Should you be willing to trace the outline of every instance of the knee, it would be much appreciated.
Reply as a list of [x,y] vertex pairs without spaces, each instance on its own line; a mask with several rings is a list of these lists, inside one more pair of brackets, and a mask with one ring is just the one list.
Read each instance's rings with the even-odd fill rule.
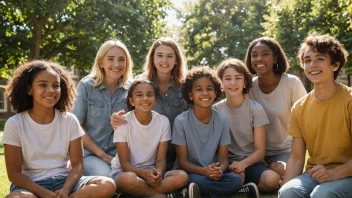
[[106,177],[97,177],[95,181],[96,181],[95,184],[99,190],[99,197],[112,197],[114,194],[116,190],[115,184],[113,180],[113,179]]
[[125,172],[120,176],[119,176],[116,182],[117,186],[116,187],[121,190],[124,191],[130,192],[131,191],[138,189],[138,177],[135,173],[131,172]]
[[277,190],[279,187],[279,185],[281,178],[279,174],[271,170],[267,170],[269,171],[264,171],[260,178],[258,186],[261,191],[265,191],[269,192],[275,190]]
[[284,176],[286,167],[286,163],[284,162],[274,162],[270,163],[270,167],[269,165],[270,169],[271,169],[277,173],[282,177]]
[[36,198],[38,197],[33,194],[34,193],[27,192],[13,192],[11,193],[4,198]]
[[310,195],[313,198],[337,198],[341,197],[337,192],[330,190],[332,189],[326,188],[328,189],[324,188],[326,189],[320,188],[315,188]]
[[172,184],[178,187],[176,188],[181,188],[185,186],[188,182],[188,176],[186,172],[181,170],[177,170],[173,171],[174,173],[175,182]]
[[299,191],[301,190],[298,187],[289,185],[285,185],[281,187],[278,192],[278,198],[288,198],[288,197],[290,198],[301,197]]

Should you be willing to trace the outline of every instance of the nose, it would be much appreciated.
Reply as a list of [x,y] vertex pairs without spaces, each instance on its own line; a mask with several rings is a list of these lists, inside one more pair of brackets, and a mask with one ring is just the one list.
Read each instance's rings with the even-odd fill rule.
[[118,66],[118,61],[116,60],[114,61],[113,62],[113,66]]

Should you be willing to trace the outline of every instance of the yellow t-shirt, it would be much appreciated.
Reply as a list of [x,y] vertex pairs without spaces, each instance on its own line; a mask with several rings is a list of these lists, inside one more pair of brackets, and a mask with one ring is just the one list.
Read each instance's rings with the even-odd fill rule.
[[325,101],[320,101],[315,98],[313,91],[308,94],[295,103],[292,110],[289,128],[289,134],[293,137],[299,137],[303,138],[306,144],[310,157],[307,162],[306,171],[310,170],[315,165],[324,165],[327,169],[331,169],[337,166],[345,163],[352,158],[352,129],[351,125],[352,113],[352,89],[344,85],[340,84],[336,93],[329,99]]

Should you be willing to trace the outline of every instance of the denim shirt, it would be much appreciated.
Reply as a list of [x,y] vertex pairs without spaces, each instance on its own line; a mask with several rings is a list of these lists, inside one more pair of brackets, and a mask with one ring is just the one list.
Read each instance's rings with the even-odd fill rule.
[[158,88],[157,99],[156,106],[152,109],[160,114],[164,115],[169,119],[171,128],[172,129],[175,118],[184,111],[187,110],[187,104],[182,95],[180,88],[178,87],[173,79],[172,80],[171,86],[167,89],[166,93],[163,97],[159,89],[157,77],[151,80]]
[[[91,78],[83,78],[79,83],[77,88],[78,94],[72,112],[80,121],[84,120],[84,127],[86,131],[90,136],[95,143],[106,153],[115,157],[116,153],[116,148],[113,142],[113,129],[110,124],[110,117],[112,113],[117,112],[123,109],[127,112],[127,107],[126,100],[128,87],[122,85],[122,83],[120,80],[118,87],[111,96],[108,90],[103,83],[95,87],[92,85],[95,79]],[[84,156],[92,154],[86,149],[84,151]]]

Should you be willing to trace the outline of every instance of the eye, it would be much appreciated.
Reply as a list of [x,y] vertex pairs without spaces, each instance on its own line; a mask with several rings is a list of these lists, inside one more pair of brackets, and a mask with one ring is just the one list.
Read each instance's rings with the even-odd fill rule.
[[259,55],[255,54],[252,54],[251,57],[253,58],[255,58]]
[[312,61],[310,59],[306,59],[302,62],[306,63],[310,63]]

